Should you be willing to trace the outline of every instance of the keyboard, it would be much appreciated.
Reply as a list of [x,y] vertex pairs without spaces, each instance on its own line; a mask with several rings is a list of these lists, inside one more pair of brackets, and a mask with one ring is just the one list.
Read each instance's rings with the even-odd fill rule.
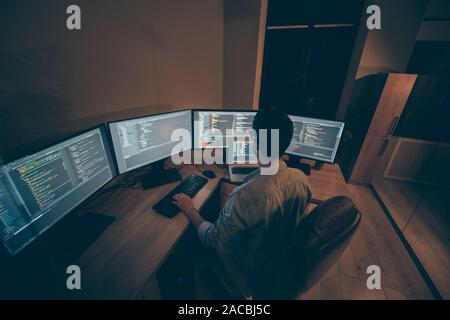
[[191,175],[179,184],[171,191],[162,198],[158,203],[153,206],[153,209],[159,213],[169,218],[173,217],[180,211],[178,207],[172,203],[173,196],[179,193],[183,193],[192,198],[201,190],[203,186],[207,183],[208,179],[194,174]]
[[231,169],[233,174],[248,174],[256,170],[258,168],[256,167],[232,167]]

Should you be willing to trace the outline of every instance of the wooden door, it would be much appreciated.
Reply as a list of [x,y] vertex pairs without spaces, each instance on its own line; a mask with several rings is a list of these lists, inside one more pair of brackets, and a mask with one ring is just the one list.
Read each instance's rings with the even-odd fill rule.
[[361,184],[368,185],[382,160],[384,153],[387,148],[393,133],[416,80],[417,75],[409,74],[389,74],[381,95],[357,160],[350,178],[350,182]]

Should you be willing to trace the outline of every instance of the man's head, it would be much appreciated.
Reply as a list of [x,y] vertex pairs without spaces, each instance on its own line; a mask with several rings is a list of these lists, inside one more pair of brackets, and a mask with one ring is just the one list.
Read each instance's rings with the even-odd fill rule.
[[288,115],[284,112],[277,109],[271,108],[269,109],[263,109],[258,111],[254,119],[252,128],[256,131],[257,135],[257,148],[259,149],[261,143],[260,134],[260,129],[267,129],[267,135],[268,139],[267,144],[268,156],[272,155],[271,148],[272,143],[270,139],[272,135],[271,129],[279,129],[279,147],[278,154],[280,159],[284,153],[289,146],[293,136],[293,124],[291,120]]

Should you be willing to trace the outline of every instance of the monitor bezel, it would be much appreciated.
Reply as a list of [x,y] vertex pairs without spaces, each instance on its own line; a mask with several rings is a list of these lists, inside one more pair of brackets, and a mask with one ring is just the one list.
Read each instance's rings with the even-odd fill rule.
[[307,119],[318,120],[335,122],[343,124],[340,133],[341,133],[339,139],[338,143],[334,157],[332,161],[327,161],[325,160],[312,157],[311,156],[301,155],[297,153],[285,151],[285,154],[294,156],[306,159],[313,160],[319,162],[331,164],[335,164],[336,158],[336,156],[339,150],[341,143],[342,136],[345,125],[345,122],[343,121],[332,120],[326,119],[314,118],[297,115],[288,114],[288,116],[299,117]]
[[12,160],[0,165],[0,168],[4,166],[20,160],[27,157],[40,152],[44,151],[64,142],[72,139],[94,130],[104,128],[106,135],[106,141],[108,145],[104,147],[110,152],[112,157],[113,167],[112,177],[107,181],[97,188],[96,190],[85,197],[79,203],[62,215],[55,220],[54,222],[43,229],[17,250],[13,251],[10,250],[2,239],[0,241],[5,249],[11,256],[15,256],[24,250],[32,243],[42,236],[45,232],[54,226],[62,219],[72,213],[94,194],[104,187],[118,176],[118,171],[116,165],[115,158],[113,158],[113,153],[111,153],[112,149],[108,137],[108,130],[104,122],[98,125],[81,130],[62,138],[57,139],[51,143],[41,147],[33,149],[33,151],[29,152],[22,156],[17,157]]
[[106,122],[107,129],[110,141],[110,143],[115,164],[118,175],[123,175],[146,166],[170,157],[171,156],[164,157],[158,160],[153,161],[145,164],[141,166],[125,171],[121,174],[120,172],[117,159],[116,152],[112,138],[111,129],[111,124],[117,123],[125,121],[128,121],[156,116],[173,113],[186,111],[190,111],[191,121],[191,148],[187,150],[193,150],[193,124],[192,120],[193,116],[192,108],[183,108],[185,109],[174,110],[166,112],[151,114],[142,116],[132,117],[111,121]]
[[39,152],[52,147],[65,141],[73,138],[77,136],[102,127],[102,126],[106,127],[105,123],[101,123],[94,126],[89,127],[85,129],[82,129],[67,133],[60,133],[61,137],[55,138],[55,139],[40,145],[32,147],[29,151],[20,151],[17,156],[10,158],[12,159],[6,158],[8,160],[0,165],[0,167],[9,163],[14,162],[28,156]]

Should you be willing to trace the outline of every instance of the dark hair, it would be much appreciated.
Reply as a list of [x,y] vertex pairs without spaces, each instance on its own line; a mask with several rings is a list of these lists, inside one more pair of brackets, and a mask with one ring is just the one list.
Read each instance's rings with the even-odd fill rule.
[[279,129],[279,153],[280,159],[284,153],[289,146],[291,142],[293,135],[293,124],[291,120],[288,115],[284,112],[278,109],[272,108],[268,109],[263,109],[258,111],[253,121],[252,128],[257,132],[257,136],[258,150],[259,148],[259,129],[267,129],[268,142],[268,156],[271,156],[271,139],[271,129]]

